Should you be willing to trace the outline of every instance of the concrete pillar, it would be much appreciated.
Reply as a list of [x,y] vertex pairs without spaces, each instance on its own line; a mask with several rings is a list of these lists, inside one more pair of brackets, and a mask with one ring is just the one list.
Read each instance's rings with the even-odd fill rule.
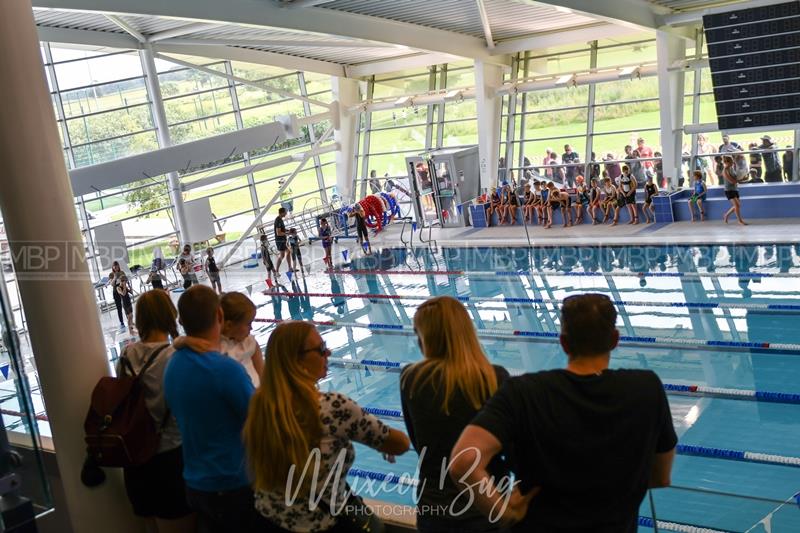
[[487,64],[477,59],[474,64],[476,89],[478,132],[479,151],[480,187],[485,188],[496,186],[498,177],[498,167],[502,97],[495,94],[495,90],[502,84],[503,76],[503,70],[501,66]]
[[331,111],[335,114],[334,125],[339,124],[334,130],[334,140],[339,143],[340,148],[335,154],[335,158],[337,182],[337,188],[340,196],[347,201],[355,201],[354,181],[355,177],[356,137],[357,115],[347,113],[348,108],[359,103],[359,85],[357,80],[338,77],[331,78],[333,100],[337,103]]
[[[160,148],[172,146],[171,140],[156,68],[154,60],[154,53],[151,45],[147,44],[139,51],[145,77],[146,86],[151,100],[153,120],[157,131],[157,138]],[[173,209],[175,225],[179,234],[178,243],[187,243],[188,235],[186,218],[180,179],[176,171],[167,174],[169,194]]]
[[681,175],[682,143],[684,88],[685,75],[681,70],[669,72],[669,67],[677,60],[685,59],[686,41],[682,38],[675,36],[663,31],[657,31],[657,54],[661,139],[664,175],[672,188],[677,187],[678,180]]
[[120,472],[108,470],[106,483],[91,490],[81,484],[80,473],[85,454],[82,425],[94,385],[109,369],[99,318],[73,202],[73,194],[62,154],[52,103],[45,80],[38,39],[30,2],[24,0],[0,1],[0,97],[7,104],[0,107],[0,157],[5,167],[0,183],[0,203],[39,376],[48,413],[70,520],[75,533],[138,532],[141,524],[134,518],[123,488]]

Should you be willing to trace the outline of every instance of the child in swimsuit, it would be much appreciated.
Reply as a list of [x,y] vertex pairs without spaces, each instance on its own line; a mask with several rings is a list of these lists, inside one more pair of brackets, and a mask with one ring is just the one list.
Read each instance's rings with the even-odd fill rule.
[[604,212],[604,217],[602,223],[605,223],[608,219],[610,210],[613,208],[615,212],[615,217],[614,224],[616,224],[616,220],[618,216],[617,195],[616,187],[612,184],[611,179],[607,177],[605,180],[603,192],[604,192],[604,199],[602,203],[602,207]]
[[537,212],[539,217],[539,223],[544,226],[548,220],[547,215],[547,207],[548,203],[549,191],[545,182],[540,182],[537,191],[539,192]]
[[695,171],[693,174],[694,179],[693,184],[693,193],[688,201],[689,212],[691,217],[691,221],[694,222],[695,218],[693,205],[697,205],[698,210],[700,214],[700,220],[705,221],[705,212],[703,208],[703,203],[706,199],[707,188],[702,179],[702,171]]
[[500,207],[501,205],[501,201],[500,196],[495,188],[492,188],[489,201],[489,206],[487,210],[487,215],[490,226],[492,214],[496,212],[498,215],[498,224],[500,221],[501,211]]
[[547,222],[544,226],[545,229],[549,229],[552,225],[554,208],[559,210],[561,207],[561,201],[560,192],[552,181],[547,184],[547,198],[546,202],[547,214]]
[[509,225],[514,225],[516,222],[517,210],[519,206],[519,199],[515,191],[511,189],[510,185],[505,185],[506,193],[507,203],[508,201],[506,212],[507,217]]
[[590,190],[589,209],[589,213],[592,219],[592,224],[595,225],[598,223],[596,216],[596,212],[598,208],[601,208],[601,190],[596,179],[590,179]]
[[652,199],[658,192],[657,186],[654,182],[653,176],[649,174],[644,188],[645,192],[645,198],[642,210],[646,219],[646,223],[655,222],[655,212]]
[[524,187],[523,215],[526,223],[533,223],[533,216],[535,196],[531,189],[531,183],[526,183]]
[[576,177],[577,186],[576,189],[576,213],[577,215],[576,224],[583,224],[583,206],[589,207],[590,203],[589,193],[583,176],[580,175]]

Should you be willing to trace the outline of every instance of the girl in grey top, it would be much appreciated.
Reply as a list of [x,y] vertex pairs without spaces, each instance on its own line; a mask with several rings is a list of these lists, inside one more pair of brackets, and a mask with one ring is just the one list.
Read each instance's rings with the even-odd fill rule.
[[149,531],[187,533],[195,531],[196,519],[186,501],[183,475],[182,438],[176,421],[170,412],[164,396],[163,379],[165,370],[175,350],[169,340],[178,336],[176,319],[177,311],[168,294],[159,288],[144,293],[137,299],[135,324],[141,340],[126,346],[116,366],[117,375],[135,375],[139,377],[144,393],[146,407],[160,435],[159,445],[154,456],[142,465],[127,467],[123,470],[126,492],[136,515],[144,518],[150,522]]

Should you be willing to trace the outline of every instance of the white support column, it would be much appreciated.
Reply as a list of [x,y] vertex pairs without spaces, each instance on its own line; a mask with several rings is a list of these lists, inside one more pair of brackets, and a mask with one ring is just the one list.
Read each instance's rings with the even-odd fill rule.
[[[154,60],[154,53],[151,45],[147,44],[139,53],[143,68],[147,88],[152,104],[153,121],[157,131],[157,139],[161,149],[172,145],[156,68]],[[187,225],[180,178],[176,172],[167,173],[169,193],[173,208],[176,229],[179,234],[178,243],[187,243]]]
[[89,489],[80,482],[80,474],[86,451],[82,424],[94,385],[109,371],[109,364],[77,219],[72,190],[61,148],[50,95],[46,84],[36,29],[30,2],[0,2],[0,98],[9,104],[0,107],[0,158],[4,165],[3,178],[0,182],[0,205],[17,276],[17,280],[56,451],[56,457],[72,531],[76,533],[132,533],[142,530],[143,525],[133,515],[123,487],[121,471],[108,469],[105,484]]
[[503,76],[503,71],[502,67],[476,60],[474,64],[476,88],[479,151],[480,171],[480,188],[487,188],[495,185],[498,177],[498,161],[500,134],[500,124],[502,108],[502,97],[496,94],[496,89],[502,84]]
[[680,38],[659,30],[657,34],[657,53],[661,140],[663,161],[662,162],[664,175],[668,180],[670,187],[676,187],[681,174],[684,87],[685,76],[683,71],[668,71],[669,67],[674,61],[685,59],[686,41]]
[[336,165],[337,187],[339,195],[346,201],[354,201],[355,156],[356,152],[356,129],[358,117],[356,114],[348,114],[347,109],[359,103],[359,82],[355,80],[339,77],[331,77],[332,95],[335,104],[332,110],[334,127],[334,140],[339,143],[340,148],[336,153]]

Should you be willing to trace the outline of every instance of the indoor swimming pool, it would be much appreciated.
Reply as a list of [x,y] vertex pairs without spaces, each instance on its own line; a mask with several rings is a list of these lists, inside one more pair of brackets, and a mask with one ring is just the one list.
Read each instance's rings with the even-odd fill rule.
[[[688,531],[767,532],[800,531],[800,310],[800,247],[795,245],[715,246],[682,247],[528,248],[493,248],[389,249],[342,265],[333,274],[315,273],[263,292],[264,283],[251,286],[251,296],[259,308],[255,333],[263,345],[275,320],[301,319],[317,321],[324,339],[332,351],[329,374],[319,387],[344,393],[394,427],[404,429],[400,409],[399,368],[421,358],[411,325],[416,306],[429,296],[447,294],[458,298],[468,307],[488,358],[515,374],[565,366],[565,360],[555,337],[559,330],[558,303],[568,295],[590,291],[608,294],[617,305],[622,342],[612,355],[611,366],[652,369],[665,384],[680,445],[670,488],[657,490],[640,507],[640,530],[652,530],[654,516],[661,530]],[[377,453],[358,445],[357,460],[348,481],[370,498],[413,506],[412,484],[418,459],[413,450],[390,465]]]

